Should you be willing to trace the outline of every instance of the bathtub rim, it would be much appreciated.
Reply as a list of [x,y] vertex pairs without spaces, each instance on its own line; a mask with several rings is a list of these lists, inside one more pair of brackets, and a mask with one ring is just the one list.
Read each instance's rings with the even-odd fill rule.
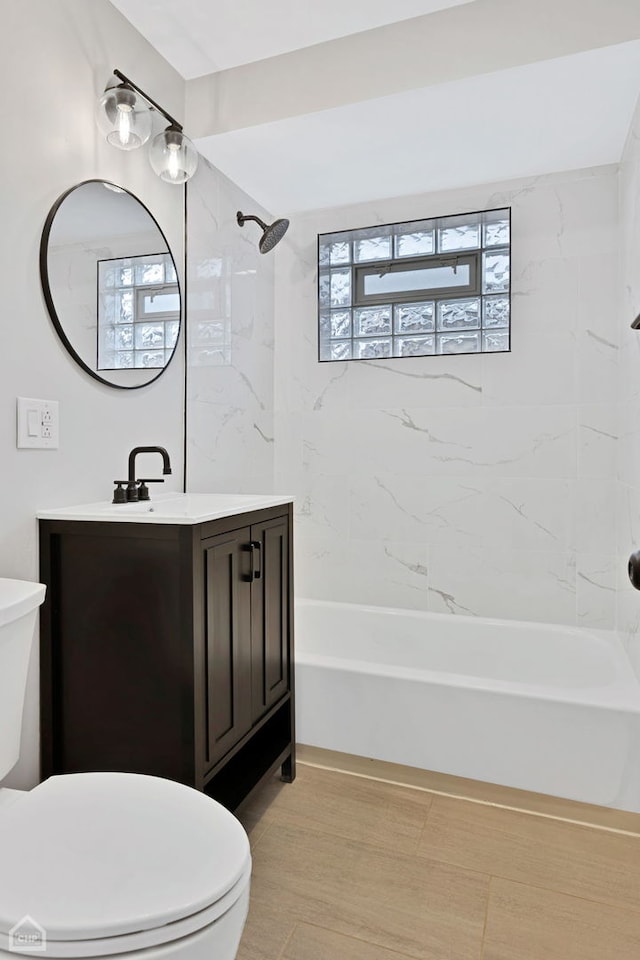
[[640,684],[619,634],[612,631],[537,621],[527,621],[445,614],[426,611],[296,597],[296,606],[346,608],[367,613],[403,616],[410,615],[431,620],[451,622],[451,618],[470,623],[481,620],[483,625],[501,627],[538,627],[558,633],[586,634],[600,646],[606,646],[614,655],[615,676],[611,683],[602,686],[556,687],[524,683],[517,680],[502,680],[475,676],[468,674],[380,664],[370,660],[336,657],[302,651],[297,643],[295,655],[295,665],[305,666],[398,679],[428,685],[453,687],[537,700],[571,704],[623,713],[640,714]]

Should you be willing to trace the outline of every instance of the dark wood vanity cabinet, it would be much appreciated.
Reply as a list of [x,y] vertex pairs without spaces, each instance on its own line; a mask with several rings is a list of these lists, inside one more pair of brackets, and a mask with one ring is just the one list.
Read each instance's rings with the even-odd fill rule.
[[289,691],[288,594],[289,559],[287,518],[279,517],[213,537],[202,541],[204,571],[205,609],[207,711],[205,756],[207,765],[212,766]]
[[283,779],[291,781],[295,775],[293,661],[292,506],[287,504],[194,525],[40,520],[41,578],[48,588],[41,618],[41,716],[42,776],[92,770],[121,770],[167,777],[192,785],[234,810],[260,782],[281,767]]

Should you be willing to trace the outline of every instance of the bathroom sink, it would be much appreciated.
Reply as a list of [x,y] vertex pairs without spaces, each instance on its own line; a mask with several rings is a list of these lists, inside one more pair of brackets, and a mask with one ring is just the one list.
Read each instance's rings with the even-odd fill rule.
[[216,512],[221,509],[225,512],[231,508],[235,511],[238,507],[244,510],[250,508],[263,498],[246,495],[222,494],[168,494],[158,496],[152,500],[135,503],[117,504],[107,504],[103,505],[103,511],[119,518],[130,514],[143,515],[155,513],[164,518],[187,517],[192,517],[199,520],[203,513]]
[[118,504],[100,502],[40,511],[37,518],[49,520],[67,520],[193,524],[293,502],[292,496],[241,494],[195,494],[168,493],[155,496],[152,500],[134,503]]

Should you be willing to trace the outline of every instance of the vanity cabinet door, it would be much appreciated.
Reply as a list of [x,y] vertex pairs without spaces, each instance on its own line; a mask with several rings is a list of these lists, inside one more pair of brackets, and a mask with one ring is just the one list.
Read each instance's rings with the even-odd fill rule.
[[205,754],[207,767],[212,766],[248,732],[252,724],[251,703],[251,612],[250,527],[213,537],[202,542],[204,571],[205,629],[205,662],[204,667],[205,699]]
[[289,562],[288,521],[285,516],[251,526],[251,539],[257,559],[254,563],[251,604],[252,626],[252,698],[253,722],[255,722],[290,689],[290,665]]

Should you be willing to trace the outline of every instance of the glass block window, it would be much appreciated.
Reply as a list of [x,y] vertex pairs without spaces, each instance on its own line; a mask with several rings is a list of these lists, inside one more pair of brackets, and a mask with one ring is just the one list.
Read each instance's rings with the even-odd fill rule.
[[510,351],[510,207],[461,215],[384,225],[318,236],[319,360],[326,361],[393,358]]
[[169,253],[98,261],[98,370],[163,368],[170,359],[176,344],[180,327],[180,295],[174,263]]

